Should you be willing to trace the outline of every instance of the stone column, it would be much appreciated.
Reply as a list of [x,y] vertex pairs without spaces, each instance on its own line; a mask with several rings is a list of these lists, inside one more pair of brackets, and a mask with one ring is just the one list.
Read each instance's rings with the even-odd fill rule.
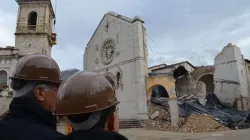
[[179,118],[179,108],[177,102],[177,98],[171,98],[169,99],[169,103],[171,118],[171,125],[174,126],[178,126],[179,124],[180,119]]
[[206,105],[206,99],[205,101],[206,95],[206,84],[205,86],[204,82],[198,81],[197,86],[197,94],[199,102],[203,105]]

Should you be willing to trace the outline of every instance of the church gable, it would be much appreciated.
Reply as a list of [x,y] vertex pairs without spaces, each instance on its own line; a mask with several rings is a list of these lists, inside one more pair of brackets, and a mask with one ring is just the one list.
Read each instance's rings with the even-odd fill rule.
[[100,70],[113,67],[118,64],[125,63],[132,61],[137,57],[138,53],[137,52],[139,48],[139,42],[142,37],[139,31],[140,27],[143,30],[141,22],[135,22],[140,18],[136,17],[134,19],[128,18],[111,12],[107,12],[102,19],[99,24],[89,42],[85,50],[84,57],[85,64],[84,68],[93,71],[98,69]]
[[102,19],[99,23],[96,29],[90,39],[87,45],[88,47],[91,46],[92,41],[93,43],[94,38],[98,37],[100,32],[104,31],[107,32],[108,32],[109,29],[112,28],[111,26],[118,23],[118,24],[120,23],[131,24],[131,25],[136,21],[141,20],[142,24],[143,23],[145,22],[140,19],[140,18],[136,16],[134,19],[126,17],[116,13],[112,12],[109,12],[105,14]]

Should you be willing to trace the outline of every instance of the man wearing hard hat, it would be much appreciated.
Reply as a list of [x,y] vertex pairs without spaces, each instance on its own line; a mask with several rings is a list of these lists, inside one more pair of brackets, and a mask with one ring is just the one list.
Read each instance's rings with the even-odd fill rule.
[[119,102],[115,96],[112,86],[109,82],[105,77],[101,75],[96,73],[83,71],[79,71],[64,81],[59,88],[56,100],[55,109],[54,115],[67,116],[69,120],[70,125],[72,126],[73,132],[66,136],[66,139],[73,140],[100,140],[105,140],[103,139],[112,140],[127,140],[127,138],[118,133],[118,129],[119,128],[115,127],[118,122],[116,115],[117,106]]
[[10,75],[11,82],[10,86],[14,91],[13,95],[14,97],[9,107],[9,111],[5,114],[0,122],[0,140],[52,140],[65,136],[60,133],[56,131],[56,120],[52,113],[53,113],[54,109],[54,104],[58,88],[61,82],[60,77],[60,70],[58,65],[55,60],[50,57],[46,55],[40,54],[31,54],[26,56],[25,56],[18,61],[11,76]]

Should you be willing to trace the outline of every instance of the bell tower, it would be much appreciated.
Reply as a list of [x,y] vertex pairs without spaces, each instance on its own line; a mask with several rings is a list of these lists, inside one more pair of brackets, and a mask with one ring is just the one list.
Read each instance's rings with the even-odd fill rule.
[[19,51],[19,55],[22,56],[26,55],[30,53],[39,53],[46,54],[51,57],[51,52],[53,44],[54,45],[56,45],[56,33],[53,32],[53,26],[55,23],[55,14],[52,5],[51,0],[16,0],[19,6],[16,24],[15,39],[15,47],[20,50]]

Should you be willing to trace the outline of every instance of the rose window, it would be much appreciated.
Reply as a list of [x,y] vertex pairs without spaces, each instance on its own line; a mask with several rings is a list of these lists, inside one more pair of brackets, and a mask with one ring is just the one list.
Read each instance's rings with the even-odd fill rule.
[[102,58],[105,64],[107,64],[111,63],[114,58],[115,48],[115,46],[113,42],[111,41],[107,41],[109,42],[106,42],[102,49]]

